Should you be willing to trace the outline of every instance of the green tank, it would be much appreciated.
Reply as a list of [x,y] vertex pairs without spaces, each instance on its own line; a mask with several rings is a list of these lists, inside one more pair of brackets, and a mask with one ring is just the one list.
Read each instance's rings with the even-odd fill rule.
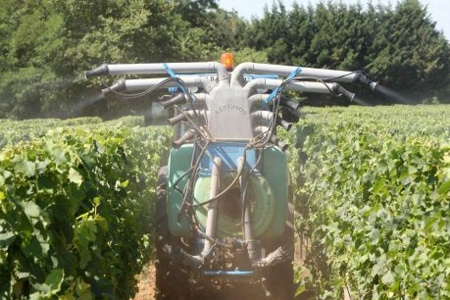
[[[274,238],[282,235],[285,227],[288,198],[288,191],[289,177],[286,160],[286,155],[277,147],[273,147],[262,150],[258,173],[252,175],[249,184],[249,199],[252,205],[251,219],[255,238]],[[174,187],[176,183],[179,190],[183,189],[189,177],[179,178],[190,168],[194,147],[191,143],[176,149],[171,149],[168,165],[168,182],[167,205],[170,233],[176,236],[188,236],[192,234],[190,225],[185,215],[180,213],[184,196]],[[234,236],[232,237],[242,236],[242,226],[239,203],[235,202],[239,199],[239,185],[236,183],[220,202],[217,231],[218,237]],[[193,203],[198,204],[209,199],[211,180],[210,174],[200,174],[195,186]],[[201,206],[195,212],[199,223],[202,228],[206,227],[207,206]],[[222,175],[221,186],[228,186],[236,175],[236,171],[231,170]],[[229,158],[234,156],[229,153],[224,153]]]

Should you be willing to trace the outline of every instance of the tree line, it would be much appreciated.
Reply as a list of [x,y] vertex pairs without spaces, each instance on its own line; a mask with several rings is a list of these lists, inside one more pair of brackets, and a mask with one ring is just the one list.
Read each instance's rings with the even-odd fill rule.
[[[144,111],[150,100],[131,102],[110,97],[104,99],[94,96],[105,79],[84,80],[81,73],[104,62],[117,63],[194,61],[218,60],[223,51],[235,52],[235,62],[251,61],[348,70],[365,70],[374,79],[407,95],[415,102],[428,101],[450,102],[450,45],[430,17],[426,7],[417,0],[402,0],[394,7],[382,5],[348,5],[330,2],[306,6],[295,4],[287,9],[280,1],[265,9],[263,16],[249,21],[240,17],[236,11],[226,11],[218,7],[217,0],[100,0],[96,1],[82,0],[75,1],[57,0],[0,0],[0,118],[65,117],[92,114],[108,117]],[[388,99],[367,98],[377,103],[390,103]]]

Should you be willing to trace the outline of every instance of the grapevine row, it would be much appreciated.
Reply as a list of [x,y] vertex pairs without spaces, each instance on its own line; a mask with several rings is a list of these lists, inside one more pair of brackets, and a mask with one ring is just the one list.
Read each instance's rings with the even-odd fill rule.
[[[304,109],[304,119],[289,133],[278,133],[295,145],[290,154],[290,170],[292,175],[298,212],[296,225],[298,233],[306,240],[307,258],[299,272],[300,290],[313,290],[319,299],[342,298],[342,287],[346,285],[354,298],[371,299],[433,299],[449,297],[450,281],[447,273],[450,268],[450,209],[450,109],[444,106],[397,107]],[[38,120],[22,122],[2,120],[0,134],[10,137],[0,155],[0,297],[31,297],[71,299],[88,299],[101,297],[126,299],[134,294],[135,277],[151,254],[152,210],[158,169],[165,163],[171,134],[168,128],[140,127],[142,120],[133,118],[101,123],[99,119],[55,120]],[[17,141],[26,138],[32,141],[13,145]],[[61,127],[48,133],[49,128]]]
[[347,287],[355,299],[442,299],[450,297],[449,259],[450,247],[450,108],[443,106],[400,107],[308,109],[297,131],[297,153],[291,157],[291,168],[298,183],[296,196],[299,213],[297,228],[309,241],[307,248],[307,261],[300,273],[301,283],[300,291],[310,289],[315,291],[319,299],[342,299],[343,286]]
[[135,275],[141,271],[143,264],[147,262],[151,251],[152,205],[155,194],[155,179],[159,168],[166,156],[169,133],[167,128],[132,128],[100,126],[96,129],[71,128],[56,130],[33,142],[22,143],[14,147],[7,147],[0,156],[0,297],[5,299],[25,297],[44,299],[52,299],[57,296],[61,299],[84,299],[105,298],[126,299],[134,295],[136,282]]

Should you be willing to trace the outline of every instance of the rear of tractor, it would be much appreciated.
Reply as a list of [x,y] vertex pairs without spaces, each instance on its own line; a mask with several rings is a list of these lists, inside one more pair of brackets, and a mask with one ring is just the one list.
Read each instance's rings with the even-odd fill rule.
[[[210,287],[214,282],[245,284],[260,292],[259,298],[287,300],[293,298],[295,287],[293,283],[294,223],[294,207],[286,154],[287,145],[276,136],[276,130],[289,130],[294,122],[298,121],[298,103],[293,103],[281,94],[283,90],[289,90],[316,93],[341,94],[353,99],[354,95],[340,86],[337,82],[351,82],[358,80],[370,85],[374,89],[376,85],[361,73],[263,64],[244,63],[231,70],[218,63],[172,63],[156,64],[103,65],[96,69],[86,72],[86,76],[135,74],[168,74],[169,77],[123,80],[103,90],[104,93],[116,93],[126,97],[143,96],[159,88],[177,88],[179,93],[161,103],[163,107],[176,112],[169,122],[174,127],[176,132],[168,163],[159,173],[158,181],[156,211],[156,275],[157,299],[188,299],[197,292]],[[142,90],[137,94],[122,93],[134,90]],[[194,94],[190,92],[193,86],[198,91]],[[278,76],[287,77],[283,81]],[[213,73],[213,77],[204,75]]]

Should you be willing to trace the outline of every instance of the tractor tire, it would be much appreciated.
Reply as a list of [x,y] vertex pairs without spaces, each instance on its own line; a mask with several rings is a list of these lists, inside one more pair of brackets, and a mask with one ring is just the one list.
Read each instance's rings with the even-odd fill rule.
[[294,246],[294,204],[292,195],[290,191],[285,231],[280,238],[270,241],[266,241],[266,249],[273,251],[281,245],[287,245],[292,248],[292,260],[286,261],[273,266],[269,266],[263,270],[263,281],[266,291],[270,293],[270,296],[265,299],[274,300],[293,300],[296,290],[296,286],[294,283],[293,256]]
[[167,193],[166,189],[168,169],[166,166],[159,171],[158,178],[156,209],[156,259],[155,263],[156,275],[156,283],[155,300],[190,300],[189,275],[188,271],[184,269],[173,261],[171,255],[173,247],[178,247],[181,243],[180,239],[171,235],[169,228],[166,197]]

